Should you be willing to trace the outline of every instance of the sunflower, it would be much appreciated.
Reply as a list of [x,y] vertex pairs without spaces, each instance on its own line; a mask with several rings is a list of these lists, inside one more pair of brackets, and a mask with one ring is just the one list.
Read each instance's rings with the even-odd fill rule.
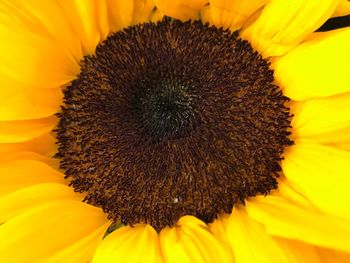
[[132,1],[120,0],[3,0],[0,4],[1,63],[0,68],[0,262],[236,262],[240,263],[261,262],[267,263],[300,262],[350,262],[350,197],[349,193],[350,154],[350,96],[349,59],[350,28],[340,28],[324,32],[316,31],[330,18],[350,14],[350,2],[343,0],[306,1],[298,0],[136,0]]

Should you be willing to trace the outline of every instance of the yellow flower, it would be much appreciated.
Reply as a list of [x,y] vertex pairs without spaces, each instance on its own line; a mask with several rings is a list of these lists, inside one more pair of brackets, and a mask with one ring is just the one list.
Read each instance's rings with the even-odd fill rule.
[[[202,262],[275,263],[292,262],[350,262],[350,128],[349,27],[325,32],[314,32],[331,17],[350,14],[350,3],[344,0],[236,0],[46,0],[12,0],[0,2],[0,80],[0,262]],[[190,149],[192,144],[184,144],[183,148],[159,148],[159,155],[140,152],[132,136],[140,131],[129,129],[129,115],[119,108],[112,114],[109,102],[118,100],[125,90],[112,84],[121,79],[128,85],[146,86],[145,93],[128,95],[126,100],[138,104],[135,115],[140,116],[140,126],[151,141],[141,145],[158,145],[158,141],[173,136],[182,136],[197,125],[196,121],[219,123],[215,130],[232,127],[226,140],[211,141],[198,146],[209,151]],[[160,63],[149,70],[147,56],[157,59],[157,49],[134,45],[143,36],[163,51]],[[149,72],[151,80],[126,77],[132,69]],[[172,205],[159,197],[181,188],[185,194],[173,196]],[[177,162],[186,166],[187,176],[175,176],[179,169],[172,157],[186,160]],[[206,115],[201,120],[193,108],[198,99],[206,102],[200,108]],[[199,84],[208,93],[189,95],[190,87]],[[182,55],[181,40],[192,48],[187,57]],[[195,160],[209,163],[201,170],[193,170]],[[163,106],[177,109],[154,108],[153,100],[162,100]],[[233,87],[238,90],[233,98],[223,94]],[[219,112],[234,108],[235,118]],[[113,145],[106,140],[104,126],[113,138]],[[230,60],[232,54],[240,55],[236,62],[220,65]],[[219,107],[232,99],[236,104],[224,109]],[[220,53],[225,42],[232,52]],[[197,203],[181,200],[191,194]],[[111,87],[114,93],[110,98],[104,91]],[[198,65],[194,61],[208,59],[209,63]],[[136,182],[128,182],[127,178],[146,178]],[[182,23],[174,19],[203,21]],[[244,107],[236,106],[244,101],[245,96],[249,98]],[[179,51],[183,57],[173,56],[172,50]],[[227,82],[238,73],[237,82]],[[259,87],[271,93],[261,95]],[[90,106],[104,110],[90,112]],[[254,128],[242,129],[242,123]],[[153,169],[165,172],[161,177]],[[201,72],[200,77],[189,74],[196,72]],[[264,157],[273,151],[270,160]],[[153,175],[149,180],[142,173]],[[164,39],[158,36],[162,28]],[[260,55],[252,51],[248,42]],[[239,36],[229,33],[237,30]],[[163,102],[171,96],[172,102]],[[186,162],[189,151],[193,154]],[[256,70],[245,73],[246,68]],[[199,137],[208,132],[205,128]],[[223,177],[231,180],[221,182]],[[225,59],[215,60],[222,55]]]

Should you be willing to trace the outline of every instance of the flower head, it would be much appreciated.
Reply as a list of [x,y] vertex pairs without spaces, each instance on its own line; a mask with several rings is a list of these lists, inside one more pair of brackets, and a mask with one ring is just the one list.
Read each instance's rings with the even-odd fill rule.
[[346,27],[325,32],[316,32],[329,18],[350,14],[350,3],[341,0],[307,1],[164,0],[128,1],[121,0],[25,1],[1,2],[0,31],[2,38],[0,77],[2,81],[0,107],[0,262],[11,262],[229,262],[346,262],[350,260],[350,215],[347,174],[350,170],[349,138],[350,118],[350,86],[346,64],[350,57],[348,50],[350,29]]

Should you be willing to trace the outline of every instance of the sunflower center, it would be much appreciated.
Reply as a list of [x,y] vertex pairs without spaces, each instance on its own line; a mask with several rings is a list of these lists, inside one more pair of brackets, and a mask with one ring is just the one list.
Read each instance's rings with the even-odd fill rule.
[[140,127],[144,133],[145,138],[150,138],[154,142],[159,141],[161,138],[179,136],[182,134],[193,125],[196,113],[195,106],[195,96],[190,93],[190,89],[184,84],[181,83],[181,78],[177,78],[173,76],[158,77],[152,76],[151,81],[144,83],[140,83],[139,92],[135,95],[134,102],[134,110],[135,118],[138,118]]
[[59,146],[57,156],[75,191],[86,192],[86,202],[101,207],[113,220],[132,225],[139,222],[148,223],[158,230],[167,225],[172,226],[182,215],[193,215],[208,223],[213,221],[220,213],[229,213],[234,205],[244,202],[246,198],[260,194],[266,194],[277,187],[276,179],[281,169],[279,164],[285,147],[293,143],[289,140],[290,114],[286,104],[288,100],[274,83],[273,72],[266,61],[245,41],[238,38],[238,32],[232,33],[197,22],[182,22],[166,19],[160,22],[133,26],[112,35],[96,49],[95,55],[85,57],[81,63],[81,73],[64,92],[64,105],[58,115],[60,120],[56,130]]

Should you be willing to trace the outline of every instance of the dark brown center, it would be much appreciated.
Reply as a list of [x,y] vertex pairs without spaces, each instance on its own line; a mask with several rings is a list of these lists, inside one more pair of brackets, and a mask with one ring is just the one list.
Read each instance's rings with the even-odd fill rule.
[[103,208],[111,219],[130,225],[140,222],[152,224],[158,231],[166,225],[172,226],[182,215],[193,215],[207,222],[211,222],[221,213],[230,212],[235,204],[242,203],[246,198],[260,194],[266,194],[277,187],[276,179],[281,169],[279,164],[285,147],[293,143],[289,140],[290,114],[286,104],[288,100],[274,83],[273,71],[269,67],[269,63],[250,47],[248,42],[238,38],[238,34],[205,25],[200,22],[182,22],[166,19],[156,24],[150,23],[130,27],[109,37],[105,42],[98,46],[95,55],[85,57],[81,64],[81,73],[64,92],[64,106],[58,115],[60,120],[56,130],[59,146],[58,156],[61,160],[61,165],[75,190],[87,193],[86,202]]

